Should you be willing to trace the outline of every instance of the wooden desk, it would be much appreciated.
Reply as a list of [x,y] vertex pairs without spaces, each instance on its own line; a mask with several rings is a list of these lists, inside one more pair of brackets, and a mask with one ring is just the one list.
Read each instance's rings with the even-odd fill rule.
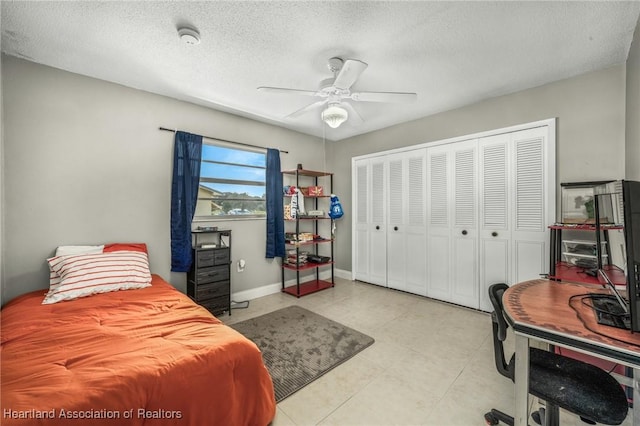
[[[589,293],[600,292],[607,293],[605,289],[597,286],[577,284],[540,279],[523,282],[513,285],[504,293],[503,303],[507,319],[514,330],[516,359],[515,384],[515,425],[528,425],[528,406],[529,342],[533,339],[563,347],[618,363],[633,368],[633,425],[640,425],[640,334],[612,327],[599,325],[591,308],[582,305],[579,298],[574,298],[570,307],[569,303],[571,296]],[[578,315],[571,306],[577,309]]]

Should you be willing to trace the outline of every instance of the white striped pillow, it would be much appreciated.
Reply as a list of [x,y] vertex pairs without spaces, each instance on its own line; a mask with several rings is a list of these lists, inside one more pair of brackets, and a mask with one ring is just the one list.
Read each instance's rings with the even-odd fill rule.
[[[57,247],[56,251],[55,256],[72,255],[85,254],[89,254],[102,253],[105,245],[94,245],[90,246],[86,245],[87,246],[61,246]],[[56,288],[60,283],[60,276],[54,271],[50,270],[50,288]]]
[[142,252],[123,251],[105,253],[59,256],[47,259],[52,273],[60,275],[60,283],[51,287],[42,303],[49,304],[105,292],[142,288],[150,286],[151,278],[147,254]]

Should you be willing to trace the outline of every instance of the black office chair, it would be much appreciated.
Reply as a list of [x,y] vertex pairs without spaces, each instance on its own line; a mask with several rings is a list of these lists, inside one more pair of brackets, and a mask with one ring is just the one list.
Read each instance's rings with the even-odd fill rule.
[[[620,425],[628,414],[627,398],[621,386],[610,374],[593,365],[537,348],[530,348],[529,385],[529,393],[547,402],[546,408],[533,413],[532,417],[536,423],[551,426],[559,426],[559,406],[577,415],[585,422],[591,424],[600,423],[608,425]],[[505,283],[493,284],[489,289],[489,296],[494,309],[492,317],[495,363],[500,374],[514,381],[515,369],[515,354],[506,363],[503,343],[505,339],[508,326],[503,311],[502,295],[508,287]],[[510,425],[514,424],[514,418],[497,410],[493,409],[484,415],[487,425],[497,425],[500,421]]]

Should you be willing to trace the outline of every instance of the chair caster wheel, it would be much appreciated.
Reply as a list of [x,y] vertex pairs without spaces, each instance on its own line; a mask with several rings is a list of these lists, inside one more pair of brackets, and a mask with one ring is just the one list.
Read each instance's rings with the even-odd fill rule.
[[498,425],[499,421],[491,412],[484,414],[484,417],[486,424],[490,426],[497,425]]
[[540,410],[532,413],[531,416],[534,422],[539,425],[542,425],[544,421],[543,417],[544,415],[544,410],[542,407]]

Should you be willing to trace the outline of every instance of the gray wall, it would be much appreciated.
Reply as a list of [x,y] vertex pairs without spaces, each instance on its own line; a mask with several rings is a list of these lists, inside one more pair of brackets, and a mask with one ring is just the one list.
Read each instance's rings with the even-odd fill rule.
[[[172,168],[173,133],[158,130],[159,126],[290,151],[281,155],[283,168],[292,169],[299,163],[310,169],[322,169],[326,166],[322,140],[266,124],[164,97],[5,56],[2,60],[4,163],[4,277],[2,284],[3,303],[20,294],[48,286],[48,270],[45,259],[53,254],[57,245],[115,242],[146,242],[149,248],[151,269],[184,291],[186,274],[170,273],[170,191]],[[265,220],[214,222],[216,226],[233,230],[233,259],[245,258],[247,262],[245,272],[239,273],[232,267],[232,291],[237,292],[280,282],[279,263],[264,258],[265,238]]]
[[335,175],[335,192],[340,196],[345,214],[338,224],[339,234],[336,250],[340,255],[337,260],[337,268],[351,271],[351,157],[396,148],[445,139],[530,122],[557,117],[557,183],[564,182],[623,178],[625,163],[625,65],[620,65],[603,70],[582,75],[478,103],[334,143],[328,153]]
[[639,20],[630,49],[626,70],[626,160],[625,177],[630,180],[640,181],[640,20]]

